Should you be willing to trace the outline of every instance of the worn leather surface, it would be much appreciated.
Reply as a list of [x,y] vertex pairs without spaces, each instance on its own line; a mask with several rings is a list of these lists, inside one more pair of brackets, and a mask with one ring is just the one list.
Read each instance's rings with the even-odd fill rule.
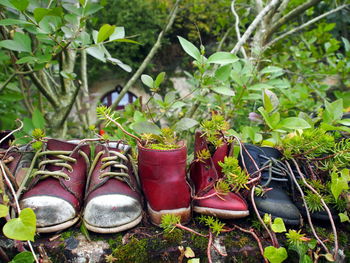
[[102,162],[102,158],[115,155],[109,153],[109,151],[113,151],[120,152],[118,148],[107,147],[103,145],[97,145],[95,149],[95,156],[101,151],[106,152],[102,155],[101,155],[92,173],[85,199],[86,204],[93,198],[101,195],[112,194],[119,194],[129,196],[139,201],[141,200],[139,190],[137,187],[136,181],[130,162],[123,161],[123,164],[129,168],[129,184],[113,177],[108,176],[104,178],[100,179],[99,176],[104,172],[116,171],[110,166],[106,167],[105,169],[101,171]]
[[[214,186],[218,179],[223,176],[221,169],[218,163],[219,161],[223,162],[224,157],[228,155],[229,149],[228,145],[224,144],[215,151],[211,158],[203,161],[195,161],[191,164],[190,171],[190,177],[194,185],[196,195],[200,197],[209,195],[215,192]],[[246,201],[238,194],[230,192],[226,195],[222,196],[223,200],[216,196],[214,196],[200,200],[194,200],[194,206],[236,211],[244,211],[248,209]],[[200,132],[196,132],[195,139],[195,159],[197,158],[196,153],[204,149],[208,149],[208,143],[205,138]]]
[[[273,218],[280,217],[285,220],[286,223],[294,225],[298,224],[300,219],[300,214],[298,209],[292,201],[285,190],[286,182],[280,182],[272,180],[267,187],[271,188],[273,189],[265,193],[263,197],[256,196],[255,199],[256,206],[260,214],[262,215],[266,213],[271,214]],[[262,155],[279,159],[282,157],[282,153],[277,149],[270,147],[260,147],[253,145],[249,144],[245,144],[246,148],[260,169],[262,168],[266,160],[259,155]],[[247,169],[247,171],[251,174],[258,170],[257,169],[245,151],[242,155]],[[261,174],[262,178],[261,182],[263,183],[267,181],[268,175],[268,169],[265,169]],[[272,177],[280,177],[280,176],[272,173]],[[241,161],[241,158],[238,159]],[[242,161],[240,164],[242,165]]]
[[158,150],[148,149],[138,144],[138,155],[139,175],[143,192],[151,208],[156,211],[165,210],[170,210],[182,208],[188,208],[190,205],[190,188],[186,180],[186,157],[187,151],[186,146],[172,150]]
[[[34,196],[52,196],[61,198],[72,204],[74,208],[78,211],[80,210],[84,195],[84,191],[87,174],[87,166],[84,158],[79,154],[79,150],[84,151],[90,157],[90,149],[88,145],[77,146],[76,144],[54,139],[49,139],[46,145],[47,150],[71,151],[74,150],[70,156],[78,160],[74,163],[69,163],[73,169],[72,173],[64,167],[60,167],[50,164],[51,165],[46,165],[44,169],[48,171],[57,171],[59,170],[67,174],[71,178],[68,181],[62,178],[58,179],[51,177],[41,180],[40,179],[40,175],[34,179],[29,191],[28,191],[23,195],[22,199],[28,198]],[[48,156],[49,159],[55,159],[55,156]]]

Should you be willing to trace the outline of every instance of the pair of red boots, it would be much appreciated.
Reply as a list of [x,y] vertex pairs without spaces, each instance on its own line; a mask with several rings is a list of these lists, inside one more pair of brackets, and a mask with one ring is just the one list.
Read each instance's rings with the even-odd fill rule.
[[195,212],[206,215],[210,215],[225,219],[231,219],[244,217],[250,215],[246,201],[238,194],[230,192],[224,195],[216,194],[215,185],[219,179],[223,177],[219,161],[224,162],[224,157],[229,155],[229,144],[224,144],[217,148],[210,158],[198,162],[196,154],[204,150],[209,151],[208,147],[208,143],[201,133],[197,132],[195,136],[195,158],[190,167],[190,180],[193,184],[191,188],[186,179],[186,165],[187,151],[185,146],[172,150],[157,150],[149,149],[139,146],[139,174],[147,203],[148,212],[153,223],[159,225],[163,214],[173,214],[181,217],[181,222],[185,223],[189,221],[191,217],[191,206]]
[[[130,161],[130,147],[122,144],[112,143],[106,144],[97,144],[92,147],[86,143],[76,142],[69,142],[53,139],[49,139],[45,144],[43,149],[36,157],[36,167],[30,171],[32,179],[20,200],[21,209],[29,207],[34,210],[37,220],[37,232],[42,233],[54,232],[68,228],[74,224],[82,217],[87,229],[100,233],[113,233],[122,231],[135,226],[142,220],[142,210],[141,199],[134,171]],[[31,160],[25,164],[25,169],[19,165],[27,154],[25,150],[14,147],[10,147],[6,140],[2,142],[0,154],[1,159],[5,160],[10,172],[18,179],[20,174],[29,167]],[[7,132],[0,134],[0,141],[2,136]]]

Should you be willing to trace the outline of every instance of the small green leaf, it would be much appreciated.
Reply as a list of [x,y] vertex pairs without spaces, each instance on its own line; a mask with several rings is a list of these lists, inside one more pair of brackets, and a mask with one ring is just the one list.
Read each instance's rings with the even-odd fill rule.
[[107,39],[114,33],[116,26],[112,26],[108,24],[104,24],[100,29],[98,33],[97,39],[97,43],[100,43],[106,40]]
[[211,89],[217,93],[224,95],[231,96],[235,96],[235,94],[234,90],[226,86],[221,86],[217,87],[214,87]]
[[10,2],[17,10],[22,11],[26,10],[27,6],[28,8],[29,2],[28,0],[10,0]]
[[282,262],[288,258],[288,255],[286,250],[284,247],[276,248],[272,246],[267,246],[269,247],[265,247],[264,251],[264,255],[270,262],[271,263],[280,263]]
[[330,124],[341,119],[343,115],[343,99],[339,99],[331,103],[325,101],[325,110],[323,114],[323,119],[326,123]]
[[33,112],[32,119],[33,126],[36,128],[43,129],[45,128],[45,120],[42,114],[39,109],[35,108]]
[[157,135],[161,134],[161,130],[158,126],[153,123],[146,121],[140,121],[142,122],[138,122],[134,123],[133,128],[134,131],[139,134],[148,133]]
[[283,69],[278,67],[272,66],[268,66],[266,67],[260,71],[260,73],[261,75],[271,73],[269,74],[274,73],[282,73],[283,71]]
[[9,207],[5,205],[1,204],[0,205],[0,218],[2,217],[6,217],[8,215],[9,211]]
[[276,95],[276,94],[271,91],[267,89],[264,89],[263,92],[263,103],[265,110],[269,113],[277,109],[279,105],[279,101]]
[[129,65],[125,64],[120,60],[115,58],[114,58],[109,57],[106,59],[115,65],[117,65],[121,68],[127,72],[131,72],[132,70],[132,69]]
[[154,82],[155,89],[156,87],[157,89],[164,80],[165,76],[165,72],[162,72],[158,74],[155,81]]
[[273,224],[272,223],[271,228],[275,233],[279,233],[286,232],[285,224],[284,223],[282,218],[275,218]]
[[36,229],[36,216],[32,209],[28,208],[26,208],[21,211],[19,218],[15,218],[10,220],[5,224],[3,228],[3,232],[5,236],[11,239],[25,241],[27,240],[34,241],[34,237]]
[[86,49],[86,52],[90,55],[103,62],[106,62],[105,54],[103,50],[98,46],[92,46],[94,47],[90,47]]
[[284,119],[278,124],[278,128],[295,129],[306,129],[311,127],[309,123],[302,119],[297,117],[291,117]]
[[85,225],[84,221],[82,221],[82,223],[80,227],[80,229],[81,233],[85,236],[87,240],[91,242],[91,237],[90,239],[89,233]]
[[343,120],[338,120],[337,123],[347,126],[350,126],[350,119],[341,119]]
[[43,18],[45,16],[49,14],[51,10],[52,9],[40,8],[35,8],[33,12],[35,20],[38,22],[40,22]]
[[0,20],[0,24],[1,26],[14,25],[32,25],[32,23],[27,22],[27,21],[15,19],[2,19],[4,20]]
[[192,57],[196,60],[199,61],[201,56],[200,52],[197,47],[195,47],[192,43],[185,39],[179,36],[178,37],[178,38],[182,47],[186,53]]
[[32,253],[28,251],[23,251],[15,256],[9,263],[33,263],[35,261],[34,257]]
[[38,61],[39,60],[35,57],[31,56],[27,56],[25,57],[24,57],[16,61],[16,64],[33,63],[34,63]]
[[213,63],[223,65],[233,63],[239,60],[239,58],[235,55],[231,53],[227,52],[216,52],[209,57],[207,62],[209,63]]
[[273,89],[274,87],[270,85],[263,83],[259,83],[248,87],[248,90],[256,90],[258,91],[266,89]]
[[339,175],[338,177],[338,171],[333,171],[331,174],[331,191],[336,201],[337,199],[338,201],[339,196],[343,191],[344,190],[348,190],[349,188],[348,184],[349,176],[349,170],[347,169],[343,169]]
[[143,84],[150,88],[154,88],[154,81],[151,76],[144,74],[141,75],[141,80]]
[[122,42],[136,44],[140,45],[142,44],[138,42],[130,39],[121,38],[123,39],[116,39],[112,41],[115,42]]
[[102,9],[103,9],[103,6],[100,5],[95,3],[91,3],[91,1],[87,1],[89,2],[85,5],[84,10],[84,16],[89,16],[97,12]]
[[186,247],[184,254],[186,258],[191,258],[195,257],[195,253],[193,251],[190,247]]
[[216,70],[215,75],[216,78],[222,81],[226,81],[229,77],[231,72],[232,66],[233,65],[225,65],[223,66],[222,66]]
[[10,50],[21,52],[31,52],[31,40],[29,36],[25,34],[19,32],[15,32],[13,40],[6,40],[0,41],[0,47],[2,47],[6,48]]
[[176,123],[174,129],[177,131],[182,131],[187,130],[197,125],[198,123],[199,122],[195,120],[190,118],[184,118],[180,120],[180,121]]
[[271,120],[268,114],[264,108],[263,107],[259,107],[258,110],[261,114],[263,116],[264,120],[268,126],[272,129],[274,129],[274,125],[271,122]]
[[350,222],[350,220],[347,214],[347,212],[343,213],[339,213],[338,215],[340,219],[341,222]]
[[332,254],[328,253],[324,255],[323,255],[328,261],[333,262],[334,262],[334,258]]
[[272,219],[271,220],[271,216],[272,215],[265,213],[263,217],[263,220],[265,224],[269,225]]
[[125,36],[125,31],[124,27],[116,27],[114,30],[114,31],[110,37],[109,38],[110,42],[111,41],[119,39],[123,39]]

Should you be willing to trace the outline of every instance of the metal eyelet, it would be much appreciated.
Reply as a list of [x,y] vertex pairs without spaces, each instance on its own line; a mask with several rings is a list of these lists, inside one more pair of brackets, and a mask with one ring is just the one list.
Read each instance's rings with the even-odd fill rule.
[[208,180],[208,182],[212,182],[213,180],[213,178],[209,177]]
[[65,181],[70,181],[71,179],[69,176],[67,180],[67,178],[65,178]]

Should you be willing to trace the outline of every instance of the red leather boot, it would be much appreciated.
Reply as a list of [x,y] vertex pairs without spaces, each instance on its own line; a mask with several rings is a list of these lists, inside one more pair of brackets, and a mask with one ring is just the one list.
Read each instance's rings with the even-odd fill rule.
[[20,201],[20,205],[22,209],[28,207],[33,209],[37,218],[37,232],[47,233],[62,230],[69,227],[78,221],[83,199],[89,161],[90,151],[89,145],[79,145],[54,139],[49,139],[46,144],[44,149],[40,154],[38,162],[38,169],[34,174],[34,178],[29,188]]
[[141,197],[139,191],[133,168],[130,161],[130,146],[116,143],[109,143],[108,147],[101,144],[95,147],[95,156],[90,169],[89,178],[86,188],[84,219],[85,224],[88,230],[100,233],[114,233],[126,230],[135,226],[141,221],[142,217]]
[[171,150],[160,150],[148,149],[138,144],[138,163],[139,175],[142,187],[142,189],[147,201],[147,207],[152,223],[158,225],[160,224],[162,215],[169,214],[173,214],[181,217],[181,222],[185,223],[189,221],[191,217],[191,200],[190,187],[186,180],[186,166],[187,150],[184,144],[180,148]]
[[244,199],[237,194],[230,192],[224,195],[219,196],[215,194],[216,190],[213,188],[218,180],[223,177],[220,166],[218,164],[219,161],[223,161],[225,156],[227,156],[229,152],[229,147],[226,143],[217,148],[210,158],[200,161],[196,161],[198,153],[203,150],[208,150],[208,143],[205,138],[200,132],[196,132],[195,139],[195,161],[193,161],[190,167],[190,177],[194,185],[195,191],[195,197],[193,201],[193,208],[195,212],[202,214],[215,216],[219,218],[228,219],[239,218],[248,216],[249,212],[247,204]]

